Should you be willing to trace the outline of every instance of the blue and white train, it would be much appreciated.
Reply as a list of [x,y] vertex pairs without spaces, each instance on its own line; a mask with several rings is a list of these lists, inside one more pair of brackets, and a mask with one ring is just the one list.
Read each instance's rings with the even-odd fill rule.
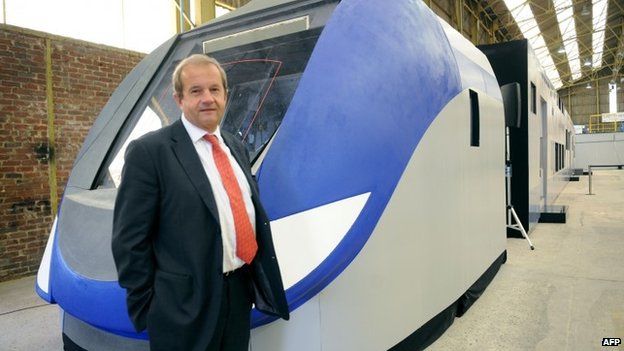
[[505,121],[501,90],[486,56],[419,1],[323,0],[256,0],[193,31],[176,36],[147,56],[122,82],[96,120],[76,160],[37,276],[37,291],[46,301],[59,304],[63,315],[62,329],[66,349],[111,350],[148,350],[147,335],[135,333],[126,312],[125,291],[119,287],[110,247],[113,206],[123,164],[124,151],[130,140],[174,122],[181,114],[172,98],[170,75],[176,63],[193,53],[206,53],[218,59],[227,71],[230,85],[229,104],[221,127],[239,136],[248,147],[264,205],[270,218],[292,320],[276,321],[253,310],[252,350],[416,350],[431,344],[483,291],[506,258],[505,187]]

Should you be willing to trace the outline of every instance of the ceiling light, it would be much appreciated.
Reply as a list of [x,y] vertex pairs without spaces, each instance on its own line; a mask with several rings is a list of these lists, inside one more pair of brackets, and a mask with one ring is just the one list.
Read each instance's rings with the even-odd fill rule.
[[564,46],[560,46],[557,52],[558,54],[562,54],[565,53],[565,49]]
[[592,87],[591,83],[588,82],[586,86],[586,89],[592,89]]
[[592,65],[592,63],[590,59],[586,59],[584,62],[584,66],[588,67]]

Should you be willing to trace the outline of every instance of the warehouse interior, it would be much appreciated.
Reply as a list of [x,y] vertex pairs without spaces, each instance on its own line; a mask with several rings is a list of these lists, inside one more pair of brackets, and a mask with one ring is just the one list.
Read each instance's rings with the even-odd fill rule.
[[[575,350],[602,349],[604,339],[624,337],[624,259],[620,249],[624,243],[623,200],[624,161],[620,150],[624,136],[624,0],[459,0],[418,0],[476,47],[526,39],[559,100],[574,126],[576,160],[564,167],[570,171],[567,184],[554,200],[555,205],[567,208],[566,223],[539,223],[528,232],[528,238],[507,238],[506,262],[480,298],[462,318],[457,318],[441,336],[425,346],[431,350],[539,350],[554,349]],[[0,334],[0,350],[58,350],[63,348],[59,307],[41,300],[35,291],[35,279],[77,155],[94,122],[113,93],[130,71],[155,48],[138,50],[92,42],[11,22],[14,0],[3,0],[3,23],[0,27],[0,158],[0,328],[7,331]],[[162,0],[168,20],[162,41],[234,14],[240,8],[250,8],[255,3],[278,4],[290,1],[273,0]],[[93,17],[74,2],[61,10],[69,16]],[[132,19],[130,2],[119,0],[120,16]],[[298,4],[314,1],[294,0]]]

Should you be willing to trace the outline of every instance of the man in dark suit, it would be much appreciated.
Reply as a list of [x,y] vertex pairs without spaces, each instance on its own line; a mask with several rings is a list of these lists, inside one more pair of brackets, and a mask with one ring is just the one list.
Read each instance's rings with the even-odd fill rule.
[[227,77],[217,61],[205,55],[192,55],[179,63],[173,74],[174,98],[183,112],[181,119],[166,127],[133,141],[127,149],[123,174],[115,205],[112,248],[121,286],[126,289],[128,312],[137,331],[148,330],[151,350],[219,350],[236,351],[249,349],[250,311],[253,302],[260,311],[288,319],[289,313],[273,245],[268,218],[260,202],[257,185],[251,175],[249,158],[243,144],[233,136],[219,129],[227,99]]

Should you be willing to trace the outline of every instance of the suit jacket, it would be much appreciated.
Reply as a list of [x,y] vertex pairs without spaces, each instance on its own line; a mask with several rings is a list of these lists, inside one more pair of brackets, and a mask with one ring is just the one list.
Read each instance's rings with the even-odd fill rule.
[[[222,264],[223,258],[222,241],[217,207],[208,178],[189,136],[179,119],[169,126],[148,134],[130,143],[126,152],[122,181],[119,187],[114,210],[112,249],[119,276],[119,284],[126,289],[128,312],[136,330],[141,331],[147,328],[153,351],[154,345],[163,350],[205,350],[212,337],[221,304],[223,279]],[[257,254],[250,266],[253,284],[255,306],[260,311],[288,319],[289,313],[267,216],[260,202],[257,185],[251,174],[248,155],[242,143],[226,132],[221,131],[224,141],[241,167],[250,185],[256,217]]]

